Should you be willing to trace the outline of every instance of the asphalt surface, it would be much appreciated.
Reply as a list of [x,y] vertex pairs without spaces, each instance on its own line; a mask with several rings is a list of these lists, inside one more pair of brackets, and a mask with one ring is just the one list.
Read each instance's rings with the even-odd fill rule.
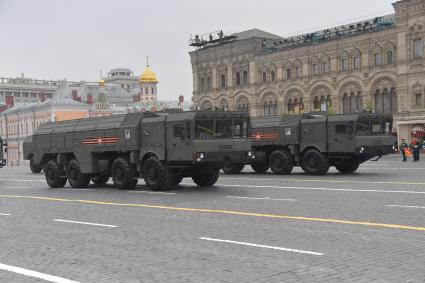
[[0,168],[0,282],[289,282],[425,282],[425,162],[401,162],[396,154],[375,162],[366,162],[354,175],[341,175],[333,168],[327,176],[305,176],[299,168],[288,176],[275,176],[269,173],[257,175],[247,166],[241,175],[221,175],[218,184],[212,188],[198,189],[189,178],[184,180],[182,185],[166,192],[151,192],[146,189],[142,179],[134,191],[115,190],[111,184],[87,189],[49,189],[42,174],[31,174],[28,167]]

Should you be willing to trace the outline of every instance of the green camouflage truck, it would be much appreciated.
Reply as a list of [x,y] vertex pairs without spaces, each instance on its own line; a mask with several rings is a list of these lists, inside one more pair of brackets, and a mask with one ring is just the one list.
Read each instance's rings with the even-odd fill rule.
[[0,168],[4,167],[5,166],[6,166],[5,152],[6,148],[7,145],[3,142],[2,138],[0,136]]
[[251,142],[248,135],[250,122],[248,114],[242,112],[198,111],[199,112],[155,113],[148,112],[48,123],[41,125],[32,137],[24,142],[24,157],[28,160],[32,160],[32,165],[44,169],[45,177],[48,185],[53,188],[63,187],[68,181],[71,187],[78,188],[87,187],[91,181],[95,184],[105,184],[111,176],[115,185],[118,189],[130,189],[135,187],[139,178],[143,177],[148,187],[153,190],[160,190],[180,183],[183,178],[191,177],[198,186],[212,186],[218,180],[220,168],[229,162],[243,163],[255,157],[251,149]]
[[[318,113],[319,114],[307,114],[292,116],[280,116],[251,118],[252,142],[256,157],[255,162],[250,163],[255,172],[265,172],[270,168],[274,174],[282,175],[290,174],[294,166],[301,166],[306,173],[312,175],[319,175],[326,174],[331,166],[335,166],[338,171],[345,174],[356,172],[360,164],[375,157],[379,157],[394,152],[395,138],[392,134],[392,116],[365,113],[353,114],[330,115]],[[245,164],[232,163],[222,169],[229,174],[237,174],[242,170]]]

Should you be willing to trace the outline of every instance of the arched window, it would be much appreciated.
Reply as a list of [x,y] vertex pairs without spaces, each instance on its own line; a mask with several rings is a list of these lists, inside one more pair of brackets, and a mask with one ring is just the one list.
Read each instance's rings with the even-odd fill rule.
[[341,61],[341,70],[343,71],[347,71],[348,69],[348,59],[346,58],[342,58]]
[[394,64],[393,51],[387,51],[387,64]]
[[207,77],[207,90],[211,90],[212,86],[211,85],[211,78],[209,77]]
[[275,72],[273,71],[271,71],[271,81],[274,82],[276,81]]
[[287,108],[288,114],[294,114],[294,111],[292,99],[289,99],[288,101]]
[[203,91],[205,90],[205,79],[203,78],[201,78],[201,81],[200,90]]
[[151,87],[151,94],[155,94],[155,92],[154,87]]
[[228,101],[226,99],[222,99],[220,103],[220,108],[225,111],[228,111],[229,109]]
[[358,56],[354,56],[356,57],[353,57],[353,69],[356,70],[360,68],[360,60]]
[[291,73],[291,69],[289,68],[286,69],[286,74],[287,80],[291,80],[292,74]]
[[278,107],[277,102],[273,96],[269,95],[264,101],[263,106],[263,110],[264,116],[270,116],[277,115],[278,113]]
[[248,73],[249,72],[245,71],[243,73],[243,85],[247,85],[248,83]]
[[241,85],[241,76],[240,72],[237,72],[236,75],[236,85],[239,86]]
[[418,106],[422,106],[423,102],[422,104],[422,95],[421,93],[417,93],[415,96],[415,105]]
[[299,79],[301,78],[301,68],[302,67],[298,66],[296,68],[296,78]]
[[319,112],[320,110],[320,102],[318,96],[315,96],[313,104],[314,108],[315,113],[316,112]]
[[374,66],[378,66],[381,65],[381,54],[379,53],[375,53],[374,56]]
[[323,63],[323,69],[324,73],[329,73],[330,71],[330,66],[328,61],[324,62]]
[[266,72],[263,72],[262,75],[262,82],[265,83],[267,82],[267,76]]
[[225,88],[226,86],[226,77],[223,73],[221,76],[221,81],[220,85],[221,83],[221,88]]
[[238,111],[248,111],[249,107],[249,103],[247,98],[243,96],[241,97],[239,97],[236,102],[236,106]]

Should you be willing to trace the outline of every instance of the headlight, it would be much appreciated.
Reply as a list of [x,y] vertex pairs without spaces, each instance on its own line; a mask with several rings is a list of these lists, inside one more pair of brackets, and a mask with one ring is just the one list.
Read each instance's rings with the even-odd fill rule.
[[253,153],[252,151],[248,151],[247,155],[250,157],[254,154]]
[[201,152],[202,153],[194,152],[193,155],[193,160],[198,161],[198,162],[203,160],[205,158],[205,154]]
[[201,160],[204,159],[205,156],[204,153],[199,153],[199,157]]
[[365,147],[361,146],[359,149],[359,153],[363,153],[365,151]]

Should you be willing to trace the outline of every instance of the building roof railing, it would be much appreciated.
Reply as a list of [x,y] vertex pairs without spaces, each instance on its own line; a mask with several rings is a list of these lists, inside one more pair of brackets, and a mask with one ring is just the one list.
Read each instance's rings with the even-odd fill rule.
[[269,53],[281,50],[291,49],[306,46],[315,45],[329,41],[358,35],[373,32],[375,32],[395,27],[395,14],[378,17],[368,20],[362,21],[314,32],[301,35],[288,37],[277,40],[264,40],[263,47],[265,53]]

